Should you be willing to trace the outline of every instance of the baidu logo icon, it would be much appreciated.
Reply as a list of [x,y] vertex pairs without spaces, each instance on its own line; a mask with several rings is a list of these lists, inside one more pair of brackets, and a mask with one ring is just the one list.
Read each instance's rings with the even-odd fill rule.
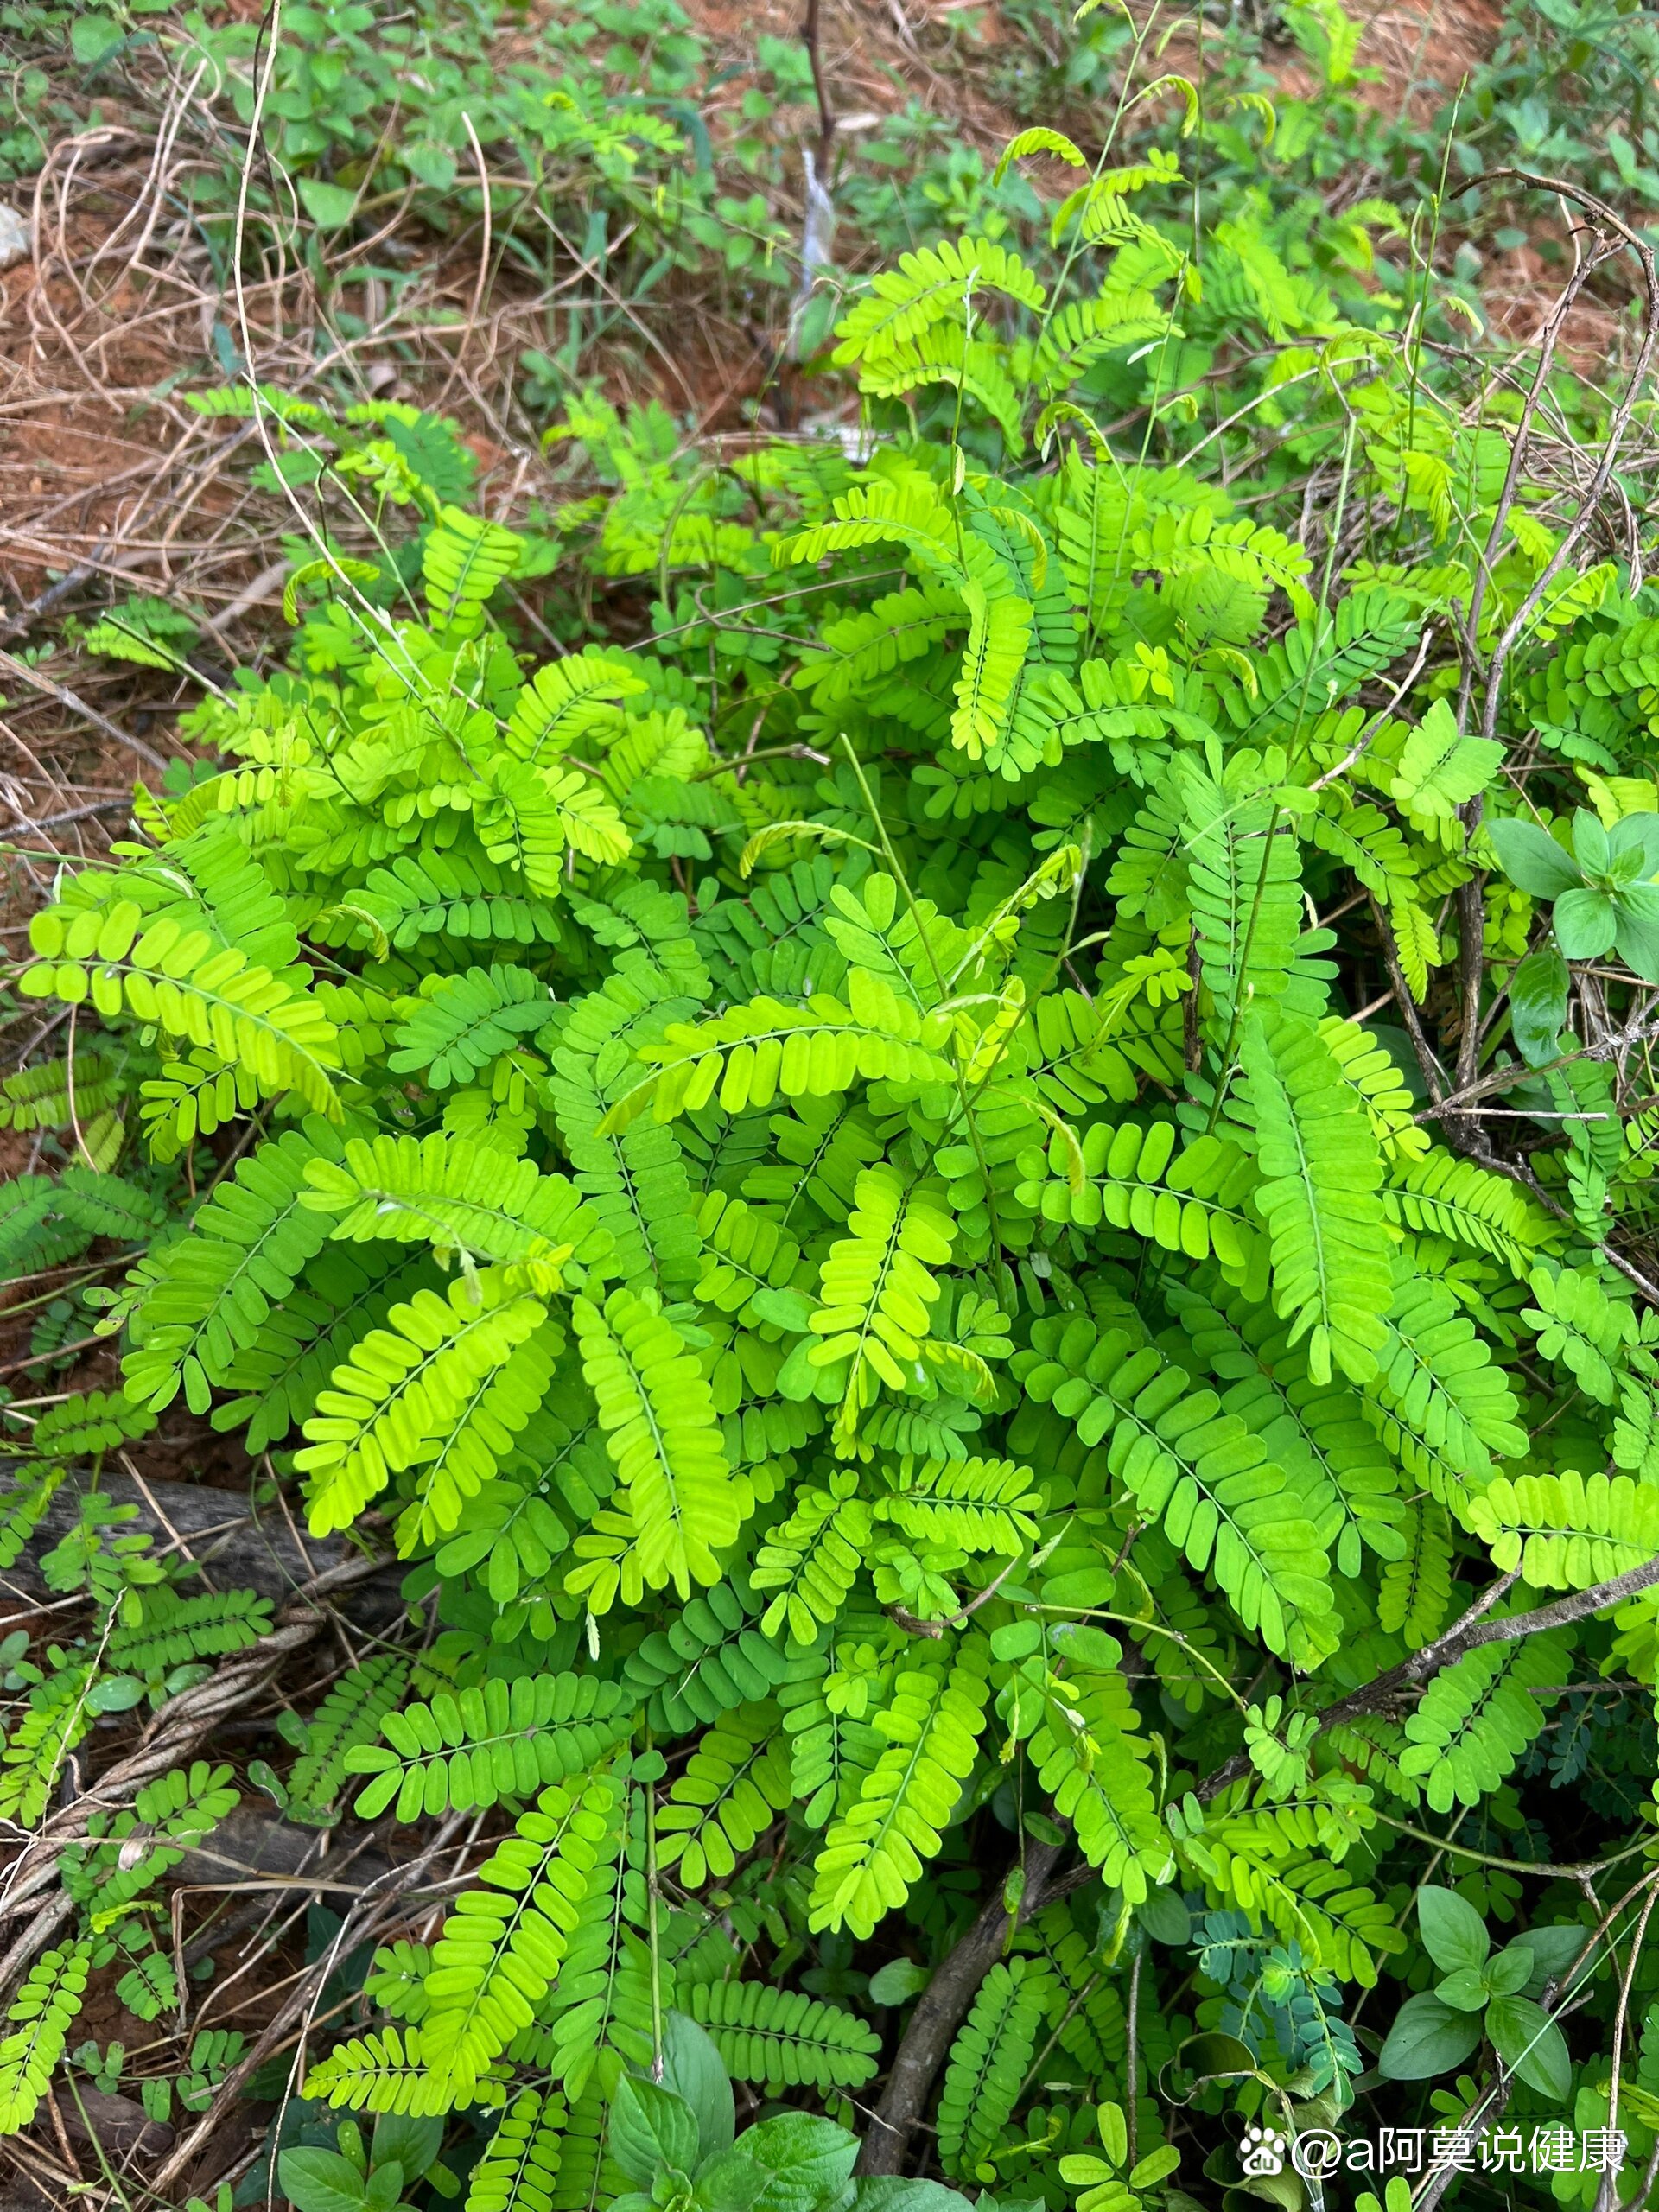
[[1243,2172],[1249,2178],[1275,2177],[1283,2171],[1286,2139],[1274,2130],[1252,2125],[1246,2128],[1243,2148]]

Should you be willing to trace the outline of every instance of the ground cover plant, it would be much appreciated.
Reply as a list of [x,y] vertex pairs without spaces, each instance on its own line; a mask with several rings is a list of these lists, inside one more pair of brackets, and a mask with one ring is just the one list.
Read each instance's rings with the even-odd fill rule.
[[[1659,1971],[1652,1955],[1659,1441],[1650,1020],[1659,989],[1659,612],[1643,569],[1654,266],[1641,233],[1574,178],[1505,177],[1505,205],[1574,210],[1568,290],[1517,356],[1487,350],[1407,210],[1249,178],[1279,114],[1247,85],[1189,81],[1137,33],[1097,139],[1034,127],[968,181],[976,214],[791,317],[793,418],[704,445],[671,411],[587,378],[594,327],[529,366],[546,466],[509,521],[476,497],[478,456],[440,406],[260,378],[257,245],[227,238],[216,362],[176,403],[238,448],[286,537],[279,646],[228,670],[199,615],[155,592],[111,592],[73,626],[83,670],[131,670],[190,702],[110,850],[53,873],[10,957],[0,1116],[22,1149],[0,1201],[0,1253],[32,1338],[7,1376],[0,1565],[36,1592],[7,1638],[0,2136],[46,2197],[89,2143],[95,2203],[570,2212],[948,2212],[957,2208],[1644,2203],[1659,2171]],[[366,235],[378,189],[444,202],[474,48],[439,41],[418,142],[327,106],[306,53],[209,26],[245,79],[271,228]],[[1592,299],[1630,336],[1608,381],[1560,365],[1570,315]],[[668,150],[656,77],[609,181],[654,247],[637,160]],[[214,1489],[158,1479],[154,1440],[186,1435],[223,1471]],[[200,172],[193,224],[245,201],[233,164]],[[573,97],[541,130],[610,130],[612,109]],[[237,1953],[275,1891],[306,1915]],[[213,1552],[238,1487],[257,1535]]]

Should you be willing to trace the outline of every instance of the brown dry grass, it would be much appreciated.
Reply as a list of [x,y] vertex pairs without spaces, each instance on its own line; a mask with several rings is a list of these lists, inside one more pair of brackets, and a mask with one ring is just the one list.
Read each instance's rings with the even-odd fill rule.
[[[245,469],[223,466],[248,431],[203,423],[162,391],[223,375],[213,339],[238,326],[236,306],[219,296],[202,242],[175,217],[172,184],[216,137],[197,86],[160,84],[150,116],[90,130],[56,146],[33,194],[34,257],[0,278],[0,585],[25,602],[64,569],[87,565],[115,585],[175,597],[216,618],[235,610],[270,567],[280,512],[247,498]],[[484,467],[483,496],[502,512],[533,495],[545,474],[535,433],[512,396],[516,356],[537,340],[559,278],[538,293],[503,259],[499,238],[484,270],[476,225],[446,240],[404,230],[393,247],[414,255],[420,277],[393,310],[367,268],[385,238],[345,248],[334,259],[327,297],[298,270],[251,284],[245,302],[257,374],[291,391],[313,388],[326,373],[376,394],[413,397],[459,416]],[[989,151],[1007,141],[1013,120],[985,91],[985,62],[1007,36],[995,4],[964,9],[958,0],[825,0],[821,56],[832,103],[846,132],[916,98],[952,118],[965,140]],[[632,391],[652,390],[698,432],[734,429],[775,370],[778,335],[670,286],[659,304],[632,308],[625,372]],[[1496,32],[1496,0],[1395,0],[1370,20],[1361,59],[1381,73],[1365,95],[1384,106],[1418,103],[1478,60]],[[711,41],[711,128],[735,119],[761,38],[799,35],[799,0],[690,0],[694,25]],[[1504,328],[1519,328],[1544,271],[1517,269],[1503,289]],[[815,119],[804,110],[779,118],[781,134],[810,137]],[[1287,92],[1306,89],[1300,60],[1286,54],[1279,70]],[[86,759],[60,761],[60,791],[73,792]],[[365,326],[347,339],[331,326],[346,305]],[[794,225],[803,215],[792,176],[780,213]],[[166,700],[146,698],[134,711],[165,714]],[[842,257],[857,260],[861,241],[843,235]]]

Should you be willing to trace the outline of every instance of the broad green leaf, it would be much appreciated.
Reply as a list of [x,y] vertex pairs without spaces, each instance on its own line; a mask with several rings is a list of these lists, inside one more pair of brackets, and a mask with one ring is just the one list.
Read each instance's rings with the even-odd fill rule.
[[1607,830],[1597,814],[1588,808],[1575,810],[1572,831],[1574,856],[1584,875],[1593,878],[1607,875],[1611,867],[1613,847]]
[[705,2029],[683,2013],[671,2012],[664,2016],[663,2032],[663,2081],[665,2087],[683,2099],[691,2113],[697,2129],[699,2157],[706,2160],[730,2149],[734,2135],[734,2101],[731,2084],[715,2044]]
[[1555,935],[1562,954],[1569,960],[1599,959],[1613,947],[1619,918],[1612,899],[1602,892],[1586,887],[1568,891],[1557,899],[1554,913]]
[[371,2148],[371,2164],[376,2171],[394,2161],[401,2165],[406,2182],[412,2183],[425,2174],[437,2158],[442,2144],[445,2122],[439,2117],[388,2113],[381,2114],[375,2122]]
[[1659,875],[1659,813],[1640,811],[1619,818],[1608,833],[1610,853],[1615,866],[1633,861],[1637,869],[1630,880],[1646,882]]
[[278,2176],[283,2189],[297,2212],[360,2212],[368,2202],[366,2180],[340,2153],[319,2147],[298,2147],[282,2151],[277,2162]]
[[672,2171],[690,2175],[698,2164],[699,2146],[697,2122],[690,2105],[680,2095],[652,2080],[626,2076],[620,2082],[612,2107],[609,2137],[610,2152],[622,2174],[637,2186],[648,2189],[659,2174]]
[[1377,2070],[1384,2080],[1417,2080],[1431,2078],[1453,2070],[1472,2053],[1481,2040],[1481,2015],[1454,2011],[1433,1994],[1424,1993],[1409,1999],[1398,2013],[1377,2062]]
[[321,180],[309,177],[297,180],[296,188],[306,213],[319,227],[325,230],[339,229],[352,219],[359,197],[355,190]]
[[1522,1991],[1528,1997],[1537,1999],[1549,1981],[1560,1980],[1585,1951],[1591,1931],[1573,1923],[1527,1930],[1512,1940],[1510,1948],[1527,1950],[1532,1955],[1533,1969]]
[[[1489,1961],[1482,1972],[1482,1978],[1488,1992],[1494,1997],[1516,1994],[1523,1991],[1534,1971],[1534,1963],[1530,1954],[1521,1946],[1511,1945],[1507,1947]],[[1441,1983],[1437,1993],[1444,1996],[1446,1993],[1446,1984]]]
[[1171,1886],[1155,1886],[1135,1909],[1135,1919],[1154,1940],[1170,1946],[1179,1946],[1192,1941],[1192,1917],[1176,1888]]
[[1503,872],[1516,887],[1537,898],[1553,899],[1582,884],[1583,874],[1577,862],[1547,830],[1535,822],[1517,817],[1488,821],[1484,827],[1497,851]]
[[85,68],[90,69],[123,45],[126,35],[120,23],[111,17],[95,11],[77,13],[70,22],[70,42],[73,58]]
[[1647,981],[1659,982],[1659,886],[1636,882],[1615,893],[1612,901],[1617,917],[1615,942],[1619,956],[1630,969]]
[[783,2113],[746,2130],[739,2147],[771,2177],[754,2205],[754,2212],[812,2212],[836,2202],[843,2192],[857,2154],[857,2139],[845,2129],[825,2118],[804,2113]]
[[930,1969],[912,1960],[902,1958],[888,1961],[871,1977],[868,1993],[872,2003],[884,2006],[899,2005],[920,1993],[931,1977]]
[[[772,2178],[766,2169],[755,2162],[740,2147],[733,2147],[705,2162],[700,2168],[693,2189],[692,2201],[701,2212],[751,2212]],[[642,2195],[639,2200],[639,2212],[652,2200]]]
[[851,2212],[969,2212],[969,2200],[958,2192],[932,2180],[892,2177],[865,2177],[856,2182]]
[[1491,1993],[1483,1970],[1471,1967],[1458,1968],[1438,1983],[1433,1993],[1440,2000],[1459,2012],[1472,2013],[1483,2011]]
[[1417,1900],[1419,1925],[1426,1949],[1443,1973],[1482,1967],[1491,1952],[1491,1940],[1480,1913],[1459,1893],[1432,1884],[1421,1889]]
[[1527,2086],[1559,2102],[1565,2101],[1572,2090],[1573,2066],[1563,2032],[1536,2002],[1518,1995],[1494,1997],[1486,2014],[1487,2031],[1500,2057]]
[[1548,944],[1520,961],[1510,979],[1510,990],[1512,1034],[1523,1059],[1531,1066],[1539,1066],[1558,1055],[1560,1033],[1566,1021],[1570,976],[1565,961],[1557,948]]

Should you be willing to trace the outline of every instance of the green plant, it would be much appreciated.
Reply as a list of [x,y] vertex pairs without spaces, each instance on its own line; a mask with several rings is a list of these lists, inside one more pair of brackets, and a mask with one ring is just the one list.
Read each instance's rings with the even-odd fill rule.
[[[1658,55],[1650,20],[1617,0],[1516,0],[1506,8],[1496,49],[1470,85],[1470,119],[1459,131],[1459,164],[1465,175],[1478,178],[1483,167],[1517,159],[1529,166],[1566,165],[1584,185],[1640,216],[1659,199],[1658,143],[1650,111],[1652,77]],[[1519,244],[1521,234],[1512,232],[1506,243]]]
[[[168,89],[183,80],[197,88],[181,143],[194,143],[171,207],[222,289],[237,255],[275,268],[275,249],[301,259],[341,336],[364,340],[375,321],[359,288],[365,268],[416,337],[426,326],[418,268],[436,239],[461,245],[486,232],[510,276],[534,280],[540,299],[521,321],[517,395],[537,421],[549,419],[607,359],[660,360],[668,314],[697,310],[770,327],[780,346],[801,275],[799,225],[779,212],[799,182],[794,123],[814,92],[804,45],[761,35],[740,99],[725,98],[713,41],[674,0],[582,0],[531,25],[508,0],[283,6],[269,47],[257,22],[217,9],[176,9],[170,0],[104,0],[74,10],[33,0],[0,7],[0,55],[9,63],[0,110],[0,183],[34,175],[55,140],[116,109],[152,118],[166,143]],[[899,251],[942,224],[1030,222],[1041,208],[1018,175],[997,184],[939,117],[914,103],[839,142],[831,180],[843,232],[874,253]],[[198,639],[191,617],[152,598],[132,597],[87,628],[91,649],[148,665],[177,667]],[[810,352],[833,321],[841,279],[831,275],[794,330],[798,346]],[[233,314],[210,309],[205,327],[221,374],[240,373]],[[453,454],[451,494],[464,498],[475,465],[465,448]]]
[[1553,927],[1559,952],[1566,961],[1600,958],[1614,950],[1630,971],[1649,981],[1659,980],[1659,900],[1651,880],[1659,869],[1659,815],[1643,812],[1620,817],[1609,829],[1589,810],[1580,809],[1573,818],[1571,855],[1539,824],[1518,818],[1493,823],[1491,833],[1501,865],[1511,882],[1532,897],[1553,901]]
[[296,2212],[398,2212],[404,2189],[418,2182],[435,2164],[442,2139],[442,2127],[429,2120],[384,2114],[376,2123],[367,2147],[356,2124],[346,2120],[338,2127],[336,2149],[302,2145],[282,2151],[277,2162],[278,2179]]
[[1493,1954],[1487,1929],[1476,1909],[1457,1892],[1429,1885],[1418,1891],[1417,1906],[1423,1945],[1442,1976],[1433,1993],[1410,1998],[1397,2016],[1379,2058],[1380,2069],[1387,2079],[1414,2079],[1450,2072],[1464,2063],[1487,2034],[1502,2062],[1522,2082],[1558,2102],[1565,2100],[1572,2082],[1572,2061],[1561,2029],[1535,2000],[1565,1977],[1586,1950],[1585,1929],[1576,1924],[1530,1930]]
[[[1654,1993],[1645,1808],[1565,1787],[1611,1755],[1541,1756],[1592,1689],[1645,1704],[1654,1687],[1655,1321],[1642,938],[1656,732],[1645,663],[1651,598],[1524,461],[1532,403],[1500,382],[1471,410],[1399,334],[1287,261],[1261,209],[1179,241],[1155,208],[1185,181],[1168,151],[1109,166],[1046,127],[1009,149],[1068,167],[1043,264],[970,230],[910,252],[847,308],[829,350],[865,408],[869,457],[804,439],[701,462],[657,410],[579,398],[551,441],[565,498],[518,530],[474,511],[453,428],[399,404],[332,408],[245,385],[197,398],[204,416],[258,422],[264,488],[306,491],[325,519],[289,579],[289,658],[190,709],[194,772],[149,792],[110,865],[64,872],[14,969],[20,1004],[74,1014],[61,1058],[6,1099],[63,1156],[15,1200],[16,1273],[107,1237],[132,1262],[97,1310],[122,1393],[9,1409],[17,1551],[73,1459],[101,1465],[160,1418],[239,1434],[325,1538],[395,1551],[411,1625],[265,1736],[253,1778],[307,1823],[371,1818],[462,1851],[442,1916],[314,1930],[320,2023],[269,2160],[300,2212],[389,2211],[413,2183],[470,2166],[476,2205],[838,2206],[894,2207],[926,2112],[944,2176],[1025,2204],[1183,2208],[1177,2170],[1242,2189],[1238,2132],[1403,2120],[1511,2097],[1620,2120],[1634,2161],[1652,2145],[1630,2023]],[[14,1655],[0,1809],[41,1832],[66,1902],[0,2053],[5,2123],[30,2125],[95,1973],[156,2019],[179,2000],[151,1893],[233,1792],[204,1760],[147,1782],[67,1847],[54,1795],[96,1722],[227,1679],[270,1625],[250,1594],[190,1591],[94,1485],[45,1567],[85,1625]],[[187,2112],[254,2063],[210,2025],[177,2068]],[[74,1164],[79,1052],[92,1053],[118,1176]],[[824,2102],[736,2127],[729,2076],[760,2095]],[[1573,859],[1536,824],[1586,800]]]

